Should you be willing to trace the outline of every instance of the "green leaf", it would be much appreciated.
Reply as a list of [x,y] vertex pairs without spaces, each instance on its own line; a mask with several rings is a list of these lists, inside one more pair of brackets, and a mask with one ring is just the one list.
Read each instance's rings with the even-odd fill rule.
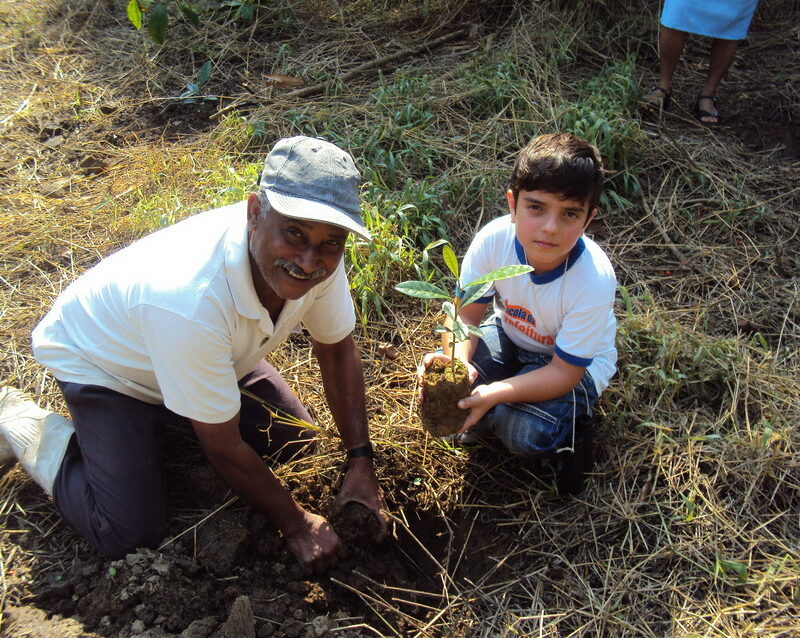
[[430,243],[424,248],[424,252],[428,252],[432,249],[445,244],[449,244],[449,241],[445,239],[440,239],[434,241]]
[[467,325],[462,321],[457,319],[453,325],[453,337],[456,342],[464,341],[467,337],[468,329]]
[[459,273],[459,266],[458,261],[452,246],[448,243],[443,246],[442,252],[445,264],[456,279],[458,281]]
[[768,421],[765,426],[763,435],[762,435],[760,443],[760,447],[764,448],[767,447],[773,433],[773,428]]
[[633,307],[632,300],[630,294],[628,290],[625,286],[619,285],[618,290],[625,306],[626,313],[629,317],[633,312]]
[[199,87],[194,83],[190,83],[185,87],[185,91],[179,97],[185,98],[194,96],[198,95],[199,91]]
[[442,309],[447,316],[453,321],[457,320],[455,308],[454,303],[447,301],[442,304]]
[[212,70],[212,62],[208,59],[201,67],[198,73],[197,80],[197,86],[202,87],[209,80]]
[[737,574],[737,582],[741,584],[746,583],[748,578],[747,566],[740,562],[718,558],[718,564],[720,569],[729,572],[733,572]]
[[499,268],[468,283],[465,287],[481,284],[488,282],[494,282],[518,276],[533,271],[532,267],[528,265],[520,265],[510,265]]
[[467,328],[470,333],[471,334],[480,338],[482,338],[483,334],[479,327],[467,324]]
[[413,280],[399,283],[395,287],[395,289],[409,296],[426,299],[440,298],[449,300],[452,296],[437,286],[426,282]]
[[147,27],[148,32],[152,40],[157,44],[163,44],[166,39],[166,35],[168,24],[168,15],[166,5],[162,2],[155,3],[155,5],[149,17]]
[[481,285],[473,286],[469,286],[464,289],[462,300],[460,305],[462,308],[472,303],[485,296],[488,291],[492,288],[494,282],[490,281]]
[[693,441],[709,441],[723,438],[720,434],[709,434],[707,435],[691,435],[687,437],[688,440]]
[[254,8],[250,5],[243,4],[239,6],[238,13],[239,17],[246,23],[249,24],[253,22],[254,18]]
[[435,333],[448,333],[452,332],[450,328],[443,326],[437,326],[434,330]]
[[198,27],[200,26],[200,19],[197,13],[190,6],[183,2],[179,2],[178,6],[180,10],[183,15],[193,26]]
[[127,16],[134,27],[138,30],[140,30],[142,26],[142,13],[137,0],[129,0],[126,10]]

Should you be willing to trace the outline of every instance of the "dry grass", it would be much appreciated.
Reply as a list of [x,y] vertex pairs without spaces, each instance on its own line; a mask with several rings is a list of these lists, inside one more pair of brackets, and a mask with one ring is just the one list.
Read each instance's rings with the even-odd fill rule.
[[[798,319],[800,173],[797,158],[763,141],[798,138],[797,54],[798,18],[776,0],[763,0],[751,37],[726,83],[731,125],[711,130],[698,125],[680,105],[661,122],[633,122],[616,174],[638,177],[642,192],[606,211],[592,230],[611,254],[620,280],[620,373],[600,402],[604,418],[594,476],[580,497],[560,499],[522,463],[488,451],[471,460],[422,435],[414,411],[413,366],[431,345],[433,320],[405,303],[358,334],[365,361],[373,436],[385,462],[380,471],[398,529],[410,525],[411,504],[446,521],[435,584],[425,583],[423,594],[366,581],[357,592],[377,614],[404,619],[418,636],[800,636],[800,433],[800,333]],[[636,77],[649,85],[654,67],[655,16],[640,8],[622,14],[597,1],[572,10],[547,1],[521,19],[509,3],[396,2],[273,3],[264,28],[183,27],[160,50],[126,27],[121,8],[103,3],[15,0],[0,7],[0,222],[0,314],[3,320],[2,381],[33,393],[54,410],[63,407],[55,384],[29,356],[29,332],[64,286],[102,257],[159,223],[234,197],[254,177],[254,164],[277,137],[302,131],[350,138],[357,158],[371,153],[371,133],[391,124],[393,110],[408,103],[408,94],[388,95],[383,110],[374,103],[382,81],[374,69],[342,84],[333,79],[370,60],[418,46],[470,21],[481,24],[473,34],[384,68],[385,76],[426,77],[431,123],[398,132],[392,145],[435,157],[435,181],[464,184],[444,197],[453,241],[462,250],[477,227],[501,210],[503,179],[515,150],[533,133],[556,129],[583,82],[610,64],[637,54]],[[74,539],[19,470],[0,478],[2,533],[0,568],[3,605],[18,605],[44,573],[71,560]],[[332,429],[308,348],[291,340],[275,360],[325,427]],[[218,106],[181,112],[174,100],[207,56],[216,60],[209,92],[238,101],[242,109],[208,119]],[[283,73],[329,84],[323,95],[295,98],[261,80],[264,73]],[[685,103],[700,84],[704,49],[693,39],[678,73]],[[331,453],[286,473],[287,480],[300,482],[313,471],[333,482],[337,457]],[[398,361],[384,360],[375,347],[388,339],[402,345]],[[510,84],[491,79],[509,65],[522,70]],[[263,137],[247,133],[247,122],[263,126]],[[479,75],[500,97],[469,81]]]

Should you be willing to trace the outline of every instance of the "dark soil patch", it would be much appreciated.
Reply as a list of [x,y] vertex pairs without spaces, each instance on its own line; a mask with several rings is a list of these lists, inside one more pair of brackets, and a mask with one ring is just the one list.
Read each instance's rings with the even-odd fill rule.
[[349,552],[359,554],[366,548],[381,542],[380,526],[374,513],[359,503],[346,503],[341,511],[332,518],[331,523]]
[[218,110],[218,103],[216,99],[195,98],[185,99],[175,98],[146,103],[135,113],[130,116],[137,121],[139,126],[145,129],[151,128],[158,130],[165,140],[192,133],[199,133],[209,130],[218,123],[211,116]]
[[[31,596],[8,612],[13,635],[132,637],[176,637],[207,638],[261,636],[313,637],[375,635],[374,630],[392,634],[386,622],[404,635],[424,625],[440,587],[443,568],[458,582],[494,581],[509,574],[505,569],[498,570],[487,549],[505,544],[492,521],[483,521],[474,510],[456,510],[445,515],[429,510],[420,501],[424,491],[414,491],[406,480],[410,469],[391,449],[381,454],[382,482],[391,490],[387,495],[390,511],[398,514],[387,538],[377,541],[379,527],[372,512],[359,504],[349,503],[336,516],[328,516],[348,551],[327,574],[308,575],[288,552],[279,534],[257,511],[238,503],[228,504],[231,494],[185,431],[175,430],[169,436],[168,451],[180,464],[171,468],[171,506],[174,513],[168,538],[175,539],[158,550],[142,548],[120,560],[103,559],[67,530],[60,531],[74,547],[72,560],[39,573],[31,586]],[[340,476],[331,483],[318,475],[289,479],[294,495],[317,512],[329,513]],[[414,592],[400,596],[404,602],[393,602],[389,609],[375,602],[393,591]],[[185,507],[196,504],[205,508],[195,515]],[[373,631],[362,633],[367,624]]]
[[446,436],[458,432],[464,424],[468,412],[458,407],[457,402],[470,394],[470,384],[467,369],[461,361],[455,360],[453,366],[438,359],[434,359],[428,367],[422,381],[425,400],[420,406],[420,415],[424,429],[435,436]]

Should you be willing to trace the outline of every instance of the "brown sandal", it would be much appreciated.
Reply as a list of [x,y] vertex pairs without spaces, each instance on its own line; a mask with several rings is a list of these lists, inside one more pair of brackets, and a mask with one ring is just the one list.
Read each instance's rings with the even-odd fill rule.
[[[707,95],[698,95],[694,105],[694,113],[697,120],[704,124],[713,126],[718,124],[722,121],[722,116],[717,107],[715,96]],[[704,99],[709,99],[713,104],[716,112],[710,112],[700,108],[700,101]],[[715,118],[715,121],[704,121],[703,117]]]
[[654,85],[648,94],[639,100],[639,106],[642,110],[649,111],[665,111],[669,109],[671,102],[672,91],[657,85]]

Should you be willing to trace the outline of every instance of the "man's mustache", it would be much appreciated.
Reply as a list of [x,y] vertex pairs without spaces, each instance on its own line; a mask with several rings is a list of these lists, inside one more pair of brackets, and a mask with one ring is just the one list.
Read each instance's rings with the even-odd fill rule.
[[322,268],[312,272],[313,273],[306,273],[303,269],[283,258],[279,258],[275,260],[274,265],[288,270],[292,276],[302,279],[311,280],[326,276],[328,272],[326,268]]

